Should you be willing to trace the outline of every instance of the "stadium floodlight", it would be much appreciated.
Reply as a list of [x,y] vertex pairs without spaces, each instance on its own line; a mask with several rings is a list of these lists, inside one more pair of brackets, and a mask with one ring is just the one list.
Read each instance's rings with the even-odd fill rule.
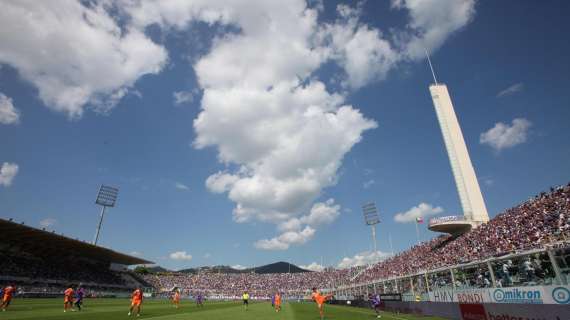
[[376,230],[376,226],[380,221],[378,211],[375,202],[370,202],[363,205],[362,208],[365,224],[371,226],[372,232],[372,237],[374,249],[374,254],[376,254],[378,250],[377,249]]
[[101,185],[95,203],[105,207],[114,207],[115,205],[118,193],[118,188],[111,187],[109,186]]
[[379,223],[380,221],[376,205],[374,202],[370,202],[363,205],[362,208],[365,221],[366,225],[374,225]]
[[118,188],[102,185],[101,184],[95,203],[102,206],[101,215],[100,213],[100,218],[93,243],[95,245],[97,245],[102,224],[105,212],[107,207],[114,207],[116,202],[119,190]]

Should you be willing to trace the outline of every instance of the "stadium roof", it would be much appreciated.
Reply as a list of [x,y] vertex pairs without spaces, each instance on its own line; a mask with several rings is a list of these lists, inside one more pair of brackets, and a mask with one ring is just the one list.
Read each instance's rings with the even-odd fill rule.
[[24,252],[39,256],[44,256],[68,258],[71,252],[75,256],[79,256],[89,258],[95,260],[126,265],[147,264],[152,264],[153,262],[143,259],[118,252],[82,241],[74,239],[42,229],[38,229],[33,227],[0,218],[0,244],[19,248]]

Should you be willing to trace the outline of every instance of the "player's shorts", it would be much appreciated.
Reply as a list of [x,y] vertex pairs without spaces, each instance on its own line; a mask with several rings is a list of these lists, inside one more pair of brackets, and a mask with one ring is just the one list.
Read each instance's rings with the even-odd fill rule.
[[7,296],[5,296],[2,301],[4,304],[9,305],[11,302],[12,298]]
[[131,306],[140,306],[142,301],[140,300],[132,300]]
[[65,297],[64,299],[64,303],[73,303],[73,299],[69,297]]
[[322,308],[323,304],[321,303],[317,303],[317,305],[319,309]]
[[243,299],[243,303],[244,305],[248,305],[248,299]]

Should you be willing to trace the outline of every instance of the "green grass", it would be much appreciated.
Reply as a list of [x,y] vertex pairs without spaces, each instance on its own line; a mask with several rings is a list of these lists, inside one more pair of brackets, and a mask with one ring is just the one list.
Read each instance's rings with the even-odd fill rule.
[[[169,320],[213,320],[217,319],[248,320],[320,320],[315,303],[285,303],[281,312],[276,314],[269,303],[251,303],[247,312],[246,312],[240,302],[207,302],[203,308],[199,308],[191,301],[182,301],[180,309],[175,309],[169,301],[163,300],[145,300],[140,319]],[[135,317],[128,317],[129,301],[125,299],[86,299],[83,312],[70,312],[64,313],[62,299],[14,299],[8,311],[0,313],[0,320],[17,320],[30,319],[53,320],[63,319],[94,320],[138,319]],[[325,310],[325,319],[336,320],[344,320],[375,319],[375,314],[372,310],[351,307],[326,305]],[[409,315],[387,313],[383,311],[381,319],[390,320],[413,320],[417,319],[430,320],[441,319],[433,317],[421,317]]]

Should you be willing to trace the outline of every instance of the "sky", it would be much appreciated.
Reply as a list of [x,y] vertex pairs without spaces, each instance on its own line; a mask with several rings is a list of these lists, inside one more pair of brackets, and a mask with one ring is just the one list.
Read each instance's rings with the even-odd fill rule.
[[[324,266],[345,267],[381,258],[416,244],[415,218],[463,214],[428,88],[432,80],[424,52],[429,50],[439,82],[447,83],[491,218],[550,187],[570,182],[570,44],[567,40],[569,2],[559,1],[394,0],[390,1],[254,1],[238,0],[154,1],[138,0],[103,1],[0,1],[0,216],[91,242],[101,211],[94,201],[101,183],[120,188],[116,207],[107,209],[99,245],[146,258],[170,269],[221,264],[245,268],[284,260],[316,270]],[[378,226],[378,252],[374,252],[370,230],[364,223],[360,206],[375,201],[382,221]],[[419,227],[421,241],[437,236],[422,223]]]

